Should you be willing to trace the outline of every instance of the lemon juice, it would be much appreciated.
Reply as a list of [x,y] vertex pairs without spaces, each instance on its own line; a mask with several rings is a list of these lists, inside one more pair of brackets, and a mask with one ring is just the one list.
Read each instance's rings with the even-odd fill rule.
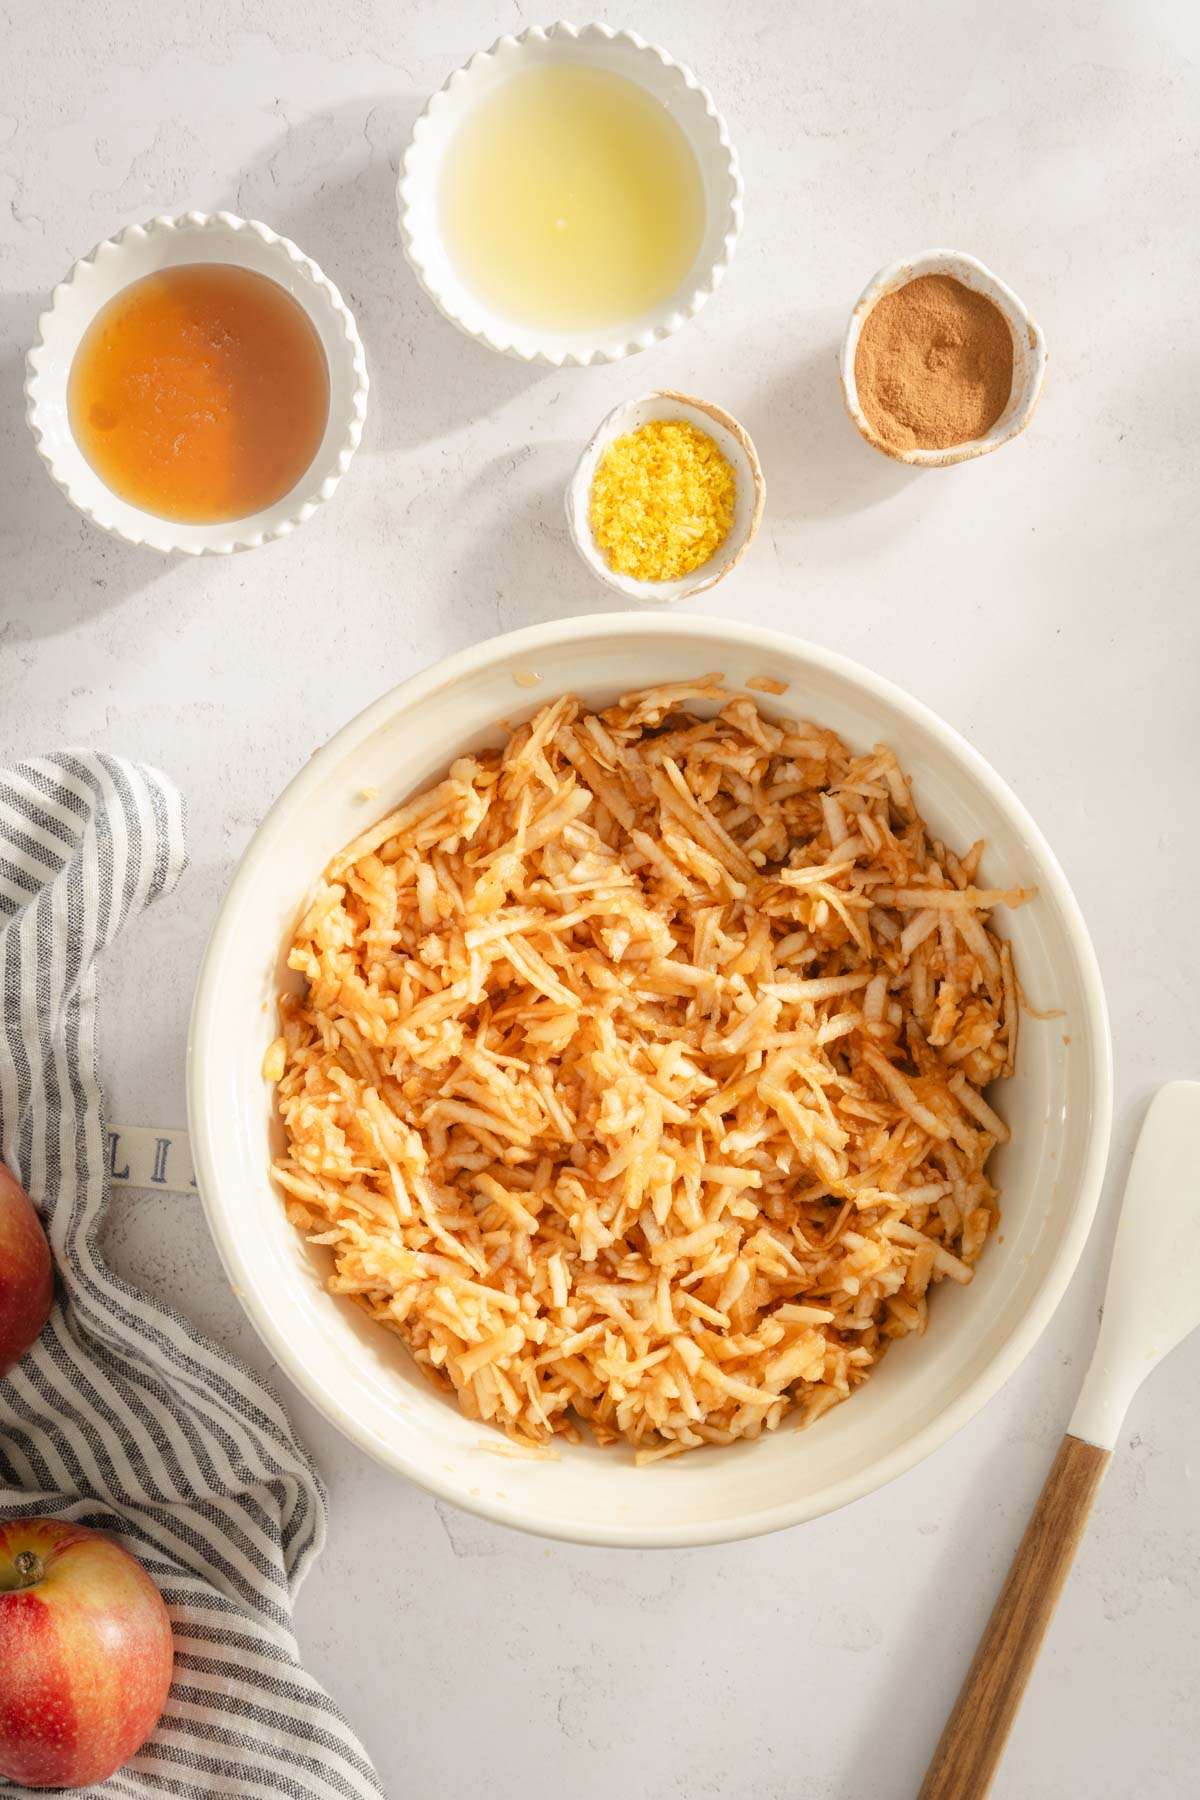
[[667,299],[682,284],[698,252],[706,223],[702,178],[689,141],[668,110],[641,86],[609,71],[572,63],[550,63],[511,77],[468,113],[448,148],[438,196],[444,244],[461,278],[491,310],[527,325],[570,331],[602,328],[636,317]]

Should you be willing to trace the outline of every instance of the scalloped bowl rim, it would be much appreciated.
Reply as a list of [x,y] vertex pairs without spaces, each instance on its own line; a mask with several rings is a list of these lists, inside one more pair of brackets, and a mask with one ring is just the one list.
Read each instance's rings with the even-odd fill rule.
[[[101,529],[132,546],[150,548],[164,554],[230,554],[284,538],[308,520],[335,492],[361,441],[369,392],[365,354],[355,321],[338,288],[294,242],[263,223],[226,212],[189,212],[130,224],[79,258],[56,288],[37,322],[35,341],[27,355],[24,388],[27,420],[39,455],[56,486],[80,513]],[[179,238],[195,233],[234,242],[251,237],[263,247],[264,259],[301,277],[288,291],[304,309],[322,339],[330,374],[330,410],[326,433],[312,463],[289,493],[254,515],[205,525],[167,519],[122,500],[84,460],[63,418],[55,425],[45,415],[64,393],[80,335],[110,297],[140,277],[136,269],[87,309],[83,325],[57,371],[50,366],[58,320],[103,259],[136,261],[146,245],[171,234]],[[73,473],[64,468],[65,436],[83,469]],[[308,484],[317,461],[327,468],[315,491]],[[335,371],[330,354],[331,341],[340,361]],[[145,520],[144,530],[131,524]]]
[[[728,127],[711,94],[687,66],[636,33],[593,21],[577,25],[561,20],[545,26],[534,25],[519,34],[505,34],[454,70],[430,97],[416,121],[400,165],[397,188],[401,240],[407,260],[424,292],[444,318],[464,333],[500,353],[525,362],[555,367],[580,367],[621,360],[671,336],[695,316],[724,280],[741,233],[744,213],[744,182]],[[576,43],[588,40],[628,46],[674,76],[702,103],[710,139],[706,153],[684,128],[698,161],[718,158],[730,189],[718,250],[681,304],[678,292],[651,312],[656,322],[631,335],[542,332],[496,314],[463,286],[463,293],[474,312],[450,296],[429,269],[428,228],[414,222],[414,198],[420,188],[419,164],[428,133],[442,128],[448,142],[464,102],[471,103],[462,91],[492,60],[556,41]]]

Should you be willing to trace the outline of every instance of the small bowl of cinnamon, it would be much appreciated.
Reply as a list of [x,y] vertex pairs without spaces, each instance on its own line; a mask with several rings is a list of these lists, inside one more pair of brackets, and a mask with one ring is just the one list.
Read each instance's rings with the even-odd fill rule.
[[1029,422],[1041,392],[1047,356],[1043,335],[1019,297],[982,263],[958,250],[934,249],[890,265],[873,277],[854,307],[841,347],[840,376],[846,409],[865,440],[886,455],[913,467],[943,467],[989,453],[1017,436]]

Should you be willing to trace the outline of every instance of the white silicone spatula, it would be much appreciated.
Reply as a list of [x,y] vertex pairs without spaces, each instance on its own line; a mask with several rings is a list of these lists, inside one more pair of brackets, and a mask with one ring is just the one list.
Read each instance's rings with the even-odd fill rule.
[[1071,1421],[920,1790],[918,1800],[982,1800],[987,1793],[1133,1394],[1157,1363],[1200,1323],[1200,1083],[1176,1082],[1161,1089],[1151,1104],[1135,1151],[1113,1253],[1099,1339]]

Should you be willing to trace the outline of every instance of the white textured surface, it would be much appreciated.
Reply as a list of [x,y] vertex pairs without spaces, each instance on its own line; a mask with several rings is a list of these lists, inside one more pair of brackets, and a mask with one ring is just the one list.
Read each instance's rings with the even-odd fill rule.
[[[1197,1072],[1195,894],[1200,550],[1194,418],[1200,315],[1196,132],[1200,19],[1183,3],[969,6],[663,4],[598,12],[661,40],[712,85],[746,165],[747,230],[726,285],[696,323],[657,351],[618,367],[554,373],[494,358],[437,318],[407,272],[394,231],[393,168],[423,98],[473,49],[523,24],[516,6],[172,0],[156,7],[70,3],[14,12],[0,119],[0,755],[82,740],[159,761],[189,795],[194,864],[179,893],[104,970],[103,1067],[116,1110],[131,1119],[181,1119],[183,1038],[191,982],[212,907],[254,822],[307,752],[384,686],[437,655],[506,626],[612,603],[568,545],[560,496],[582,442],[610,405],[657,382],[713,397],[745,421],[765,462],[769,509],[747,563],[696,608],[783,626],[850,652],[910,688],[968,734],[1019,790],[1059,851],[1090,921],[1108,982],[1119,1076],[1114,1176],[1080,1275],[1037,1351],[1005,1392],[935,1459],[853,1510],[779,1537],[729,1549],[635,1555],[549,1547],[451,1513],[347,1450],[301,1405],[296,1412],[332,1487],[332,1540],[300,1606],[312,1666],[342,1695],[395,1796],[569,1794],[576,1800],[909,1800],[1070,1408],[1093,1338],[1118,1183],[1151,1087]],[[374,385],[363,449],[335,500],[294,539],[227,561],[180,565],[106,540],[73,513],[40,468],[20,414],[20,359],[45,293],[84,249],[127,222],[184,208],[228,207],[285,231],[342,286],[362,328]],[[1173,1800],[1192,1791],[1200,1741],[1200,1419],[1200,1342],[1190,1342],[1139,1395],[994,1793],[1003,1800]],[[840,412],[833,361],[849,305],[875,267],[936,240],[974,251],[1022,294],[1047,333],[1051,370],[1036,421],[1020,442],[972,466],[911,476],[869,452]],[[120,1265],[260,1361],[192,1205],[122,1195],[110,1239]]]

